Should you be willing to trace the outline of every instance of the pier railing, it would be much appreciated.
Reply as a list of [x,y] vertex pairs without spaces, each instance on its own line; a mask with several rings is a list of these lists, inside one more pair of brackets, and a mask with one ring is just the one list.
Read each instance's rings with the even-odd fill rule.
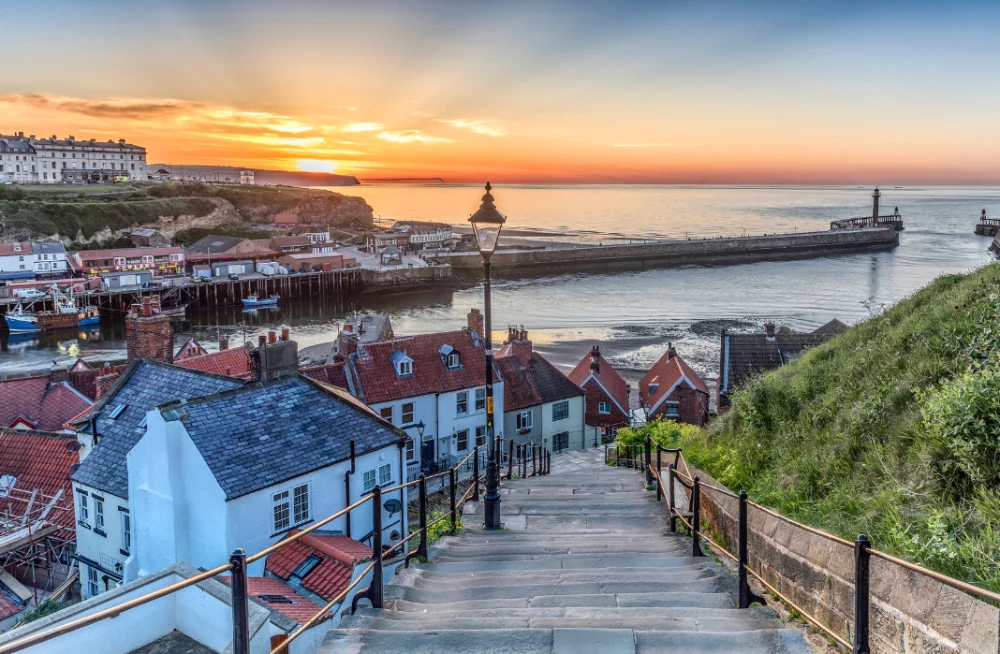
[[[49,629],[31,633],[0,646],[0,654],[12,654],[100,622],[221,575],[230,576],[233,633],[232,654],[250,654],[248,573],[247,566],[264,558],[370,503],[372,508],[372,560],[349,585],[279,643],[274,644],[270,654],[286,653],[289,644],[317,623],[325,619],[334,607],[343,603],[350,593],[371,574],[369,585],[354,595],[351,605],[352,613],[361,601],[367,600],[374,608],[383,608],[383,563],[404,556],[398,563],[406,566],[415,558],[428,558],[428,531],[443,521],[450,521],[450,532],[456,532],[462,506],[468,501],[478,501],[484,478],[481,453],[486,450],[486,444],[477,446],[452,467],[430,476],[420,475],[418,479],[386,488],[377,485],[356,502],[294,534],[258,552],[248,555],[240,548],[233,551],[227,563],[144,595]],[[405,538],[387,547],[383,544],[382,498],[384,494],[416,487],[419,496],[418,526],[410,528]],[[497,437],[494,451],[499,472],[506,464],[508,480],[515,468],[524,476],[548,473],[550,453],[538,444],[517,444],[513,440]],[[449,511],[428,524],[427,484],[438,478],[448,478]],[[467,489],[459,493],[458,474],[471,465],[472,474]],[[408,543],[419,537],[415,549]]]
[[[927,579],[931,579],[981,600],[1000,605],[1000,594],[961,581],[875,549],[867,535],[861,534],[852,542],[793,520],[749,500],[746,490],[735,493],[725,488],[705,483],[689,469],[680,448],[663,448],[646,437],[643,444],[614,443],[605,447],[605,464],[637,469],[644,473],[647,488],[655,487],[657,502],[666,500],[670,532],[676,532],[678,520],[691,536],[691,555],[695,557],[705,556],[702,544],[735,563],[738,577],[737,608],[746,609],[754,603],[766,604],[766,600],[751,589],[748,581],[751,576],[771,593],[840,646],[855,653],[870,654],[871,581],[871,557],[877,558]],[[853,552],[854,566],[853,581],[846,582],[853,587],[853,619],[847,626],[847,634],[839,633],[829,624],[807,611],[789,596],[808,594],[802,588],[778,588],[765,578],[763,567],[760,574],[750,566],[750,511],[777,520],[825,540],[835,546]],[[723,536],[714,541],[702,528],[703,494],[706,490],[711,496],[737,502],[736,552],[730,552]],[[876,583],[893,584],[894,579],[876,579]]]
[[870,227],[893,227],[898,231],[903,229],[903,223],[901,215],[897,212],[892,214],[878,216],[874,218],[870,216],[866,217],[843,219],[830,222],[830,230],[834,231],[850,229],[860,229]]

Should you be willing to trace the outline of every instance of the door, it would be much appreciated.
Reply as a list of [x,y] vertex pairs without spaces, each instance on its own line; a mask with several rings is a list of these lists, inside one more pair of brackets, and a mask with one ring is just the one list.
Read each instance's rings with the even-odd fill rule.
[[421,468],[425,470],[434,463],[435,457],[435,448],[433,439],[428,439],[430,440],[423,441],[421,445]]

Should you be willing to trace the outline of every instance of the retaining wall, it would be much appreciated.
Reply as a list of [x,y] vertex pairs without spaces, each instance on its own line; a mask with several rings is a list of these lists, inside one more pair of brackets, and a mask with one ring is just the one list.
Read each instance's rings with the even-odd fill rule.
[[[946,653],[997,654],[1000,650],[1000,609],[926,576],[872,556],[870,560],[870,643],[873,654],[942,654]],[[769,515],[749,506],[749,566],[804,610],[849,642],[853,642],[854,563],[853,548],[813,534],[791,523]],[[721,537],[731,552],[737,552],[738,500],[710,490],[702,490],[701,525]],[[692,468],[692,474],[700,475],[702,482],[722,487],[710,475]]]
[[432,266],[409,268],[404,267],[388,270],[378,270],[366,269],[362,270],[362,283],[365,291],[388,291],[405,290],[448,281],[452,279],[452,265],[434,265]]
[[[501,250],[494,253],[492,259],[494,270],[542,267],[558,268],[596,266],[618,263],[634,265],[647,263],[665,265],[728,263],[826,256],[843,252],[892,249],[898,245],[898,234],[895,230],[886,228],[865,229],[758,236],[650,242],[646,243],[525,250]],[[448,263],[458,271],[481,268],[482,260],[477,252],[435,254],[434,260]]]

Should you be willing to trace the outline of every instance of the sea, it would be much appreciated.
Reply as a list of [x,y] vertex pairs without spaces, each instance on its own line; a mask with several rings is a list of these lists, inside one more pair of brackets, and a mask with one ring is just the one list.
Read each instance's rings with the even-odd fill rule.
[[[990,216],[1000,216],[1000,187],[882,186],[879,213],[901,212],[905,225],[899,247],[889,252],[849,254],[802,260],[711,266],[691,266],[621,271],[522,275],[516,272],[493,280],[492,298],[494,343],[501,343],[510,325],[526,328],[536,350],[567,371],[597,344],[628,380],[635,381],[671,344],[711,384],[718,375],[720,330],[755,331],[768,321],[796,330],[812,330],[835,318],[852,325],[886,309],[941,275],[968,272],[993,261],[987,249],[992,239],[972,233],[982,209]],[[872,187],[848,186],[496,185],[492,190],[498,208],[509,218],[500,243],[525,241],[601,243],[822,230],[833,220],[872,214]],[[192,335],[212,351],[223,334],[235,345],[286,325],[302,349],[332,341],[349,311],[387,311],[398,336],[463,328],[470,308],[483,306],[483,284],[472,278],[461,287],[409,293],[283,301],[277,310],[248,313],[236,307],[207,307],[175,323],[177,344]],[[467,217],[477,209],[484,189],[469,185],[363,185],[328,189],[365,198],[382,226],[398,220],[439,221],[467,227]],[[81,357],[94,362],[125,358],[123,325],[107,320],[97,330],[25,338],[0,333],[0,375],[40,370]]]

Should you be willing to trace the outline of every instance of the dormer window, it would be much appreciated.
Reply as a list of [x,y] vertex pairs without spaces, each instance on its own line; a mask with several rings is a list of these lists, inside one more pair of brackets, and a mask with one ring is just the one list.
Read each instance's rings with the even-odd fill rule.
[[399,377],[409,376],[413,374],[413,361],[409,356],[404,353],[399,351],[395,351],[392,356],[392,359],[396,374]]
[[657,392],[658,388],[658,384],[649,384],[648,389],[648,393],[651,395]]
[[439,353],[441,356],[445,366],[449,370],[458,370],[461,366],[460,355],[456,349],[450,345],[446,344],[439,349]]
[[446,360],[446,364],[449,369],[455,369],[459,367],[459,355],[456,353],[452,353],[448,355]]

